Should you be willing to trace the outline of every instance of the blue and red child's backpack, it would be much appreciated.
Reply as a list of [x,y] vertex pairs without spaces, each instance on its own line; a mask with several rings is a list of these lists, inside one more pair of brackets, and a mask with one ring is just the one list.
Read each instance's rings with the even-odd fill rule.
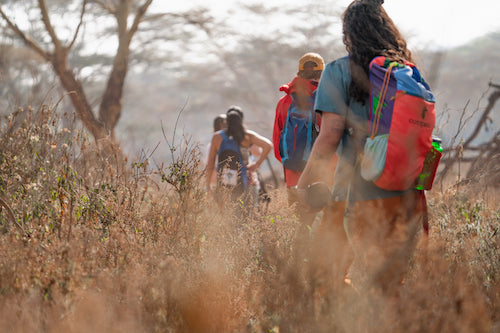
[[414,184],[423,167],[425,157],[431,151],[432,143],[432,134],[436,119],[435,110],[435,99],[429,87],[414,64],[407,62],[403,64],[392,61],[382,55],[372,60],[369,67],[370,95],[369,136],[365,143],[363,156],[361,160],[361,174],[364,179],[372,181],[380,188],[393,191],[402,191],[411,188]]
[[308,159],[315,140],[318,135],[318,131],[315,111],[314,113],[315,92],[310,96],[305,96],[306,102],[301,108],[298,102],[296,94],[291,94],[292,102],[289,107],[285,124],[281,132],[279,147],[279,151],[282,163],[285,169],[299,171],[303,171]]

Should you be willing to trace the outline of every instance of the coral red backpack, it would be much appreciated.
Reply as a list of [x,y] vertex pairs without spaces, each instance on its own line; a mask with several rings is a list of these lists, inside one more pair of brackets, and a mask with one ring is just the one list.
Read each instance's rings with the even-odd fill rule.
[[372,60],[369,67],[370,91],[370,100],[369,135],[366,141],[361,162],[361,174],[364,179],[372,181],[379,187],[387,190],[396,191],[406,190],[413,186],[417,177],[422,170],[424,161],[432,146],[432,132],[436,122],[435,107],[435,99],[429,87],[414,64],[407,62],[401,64],[390,60],[383,56],[379,56]]

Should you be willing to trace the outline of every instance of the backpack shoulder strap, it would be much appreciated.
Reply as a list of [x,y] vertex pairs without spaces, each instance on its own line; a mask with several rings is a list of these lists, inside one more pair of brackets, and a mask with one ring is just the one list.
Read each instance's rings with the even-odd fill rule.
[[224,130],[222,130],[219,132],[222,137],[223,140],[228,140],[228,137],[225,132],[227,131]]

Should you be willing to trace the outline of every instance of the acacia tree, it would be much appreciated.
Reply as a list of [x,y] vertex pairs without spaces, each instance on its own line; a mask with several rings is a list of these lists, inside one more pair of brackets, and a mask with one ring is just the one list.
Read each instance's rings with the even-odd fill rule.
[[[40,14],[40,19],[49,42],[42,37],[37,39],[34,35],[21,28],[15,20],[15,14],[8,15],[0,3],[0,16],[5,22],[8,29],[30,49],[40,56],[43,60],[50,64],[65,91],[67,92],[78,117],[97,141],[115,142],[115,137],[114,129],[119,119],[122,109],[122,98],[125,80],[129,66],[131,41],[138,30],[139,26],[145,19],[145,14],[153,0],[143,0],[139,1],[127,0],[82,0],[78,23],[74,29],[71,37],[64,40],[59,36],[56,26],[53,24],[46,0],[38,0],[36,5]],[[118,39],[118,46],[114,55],[112,65],[101,100],[97,117],[95,116],[90,102],[85,92],[81,79],[76,75],[76,71],[69,64],[69,56],[77,41],[88,10],[91,6],[112,16],[116,22],[116,32]]]

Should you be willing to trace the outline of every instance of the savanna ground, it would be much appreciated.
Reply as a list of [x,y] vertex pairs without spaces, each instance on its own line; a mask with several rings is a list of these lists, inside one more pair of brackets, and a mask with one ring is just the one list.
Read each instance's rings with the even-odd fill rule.
[[57,117],[47,106],[37,110],[18,111],[0,120],[0,195],[12,209],[17,223],[8,222],[7,209],[2,210],[0,242],[0,331],[6,332],[377,332],[500,332],[500,212],[495,188],[484,184],[440,186],[428,193],[430,216],[430,233],[428,238],[423,237],[410,263],[410,270],[399,290],[399,301],[395,302],[378,293],[334,292],[318,294],[309,278],[307,261],[295,248],[295,237],[299,223],[286,204],[286,193],[282,188],[271,191],[271,201],[267,209],[238,220],[229,210],[219,208],[203,189],[199,151],[189,140],[177,143],[165,142],[172,150],[173,162],[167,166],[156,165],[145,155],[136,161],[128,161],[117,152],[98,153],[86,136],[74,128],[72,117]]

